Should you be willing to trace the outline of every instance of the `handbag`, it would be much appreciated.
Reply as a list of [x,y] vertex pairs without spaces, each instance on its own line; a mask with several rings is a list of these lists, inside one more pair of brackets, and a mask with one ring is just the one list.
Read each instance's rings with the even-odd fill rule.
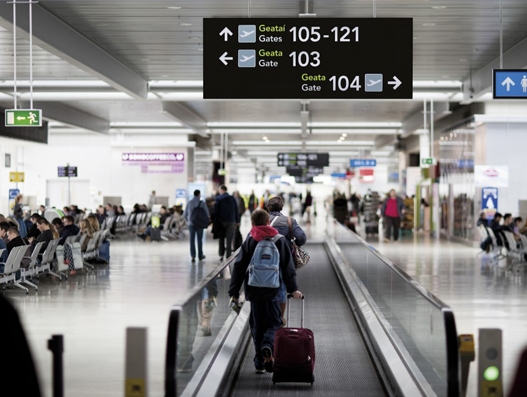
[[190,222],[191,220],[192,225],[200,229],[206,229],[208,226],[210,222],[209,218],[207,214],[204,209],[201,208],[202,201],[200,201],[198,205],[194,210],[191,217]]
[[305,249],[301,247],[296,244],[292,226],[292,222],[290,217],[287,217],[288,224],[290,233],[292,246],[292,254],[295,266],[297,270],[303,267],[308,263],[310,259],[310,255]]

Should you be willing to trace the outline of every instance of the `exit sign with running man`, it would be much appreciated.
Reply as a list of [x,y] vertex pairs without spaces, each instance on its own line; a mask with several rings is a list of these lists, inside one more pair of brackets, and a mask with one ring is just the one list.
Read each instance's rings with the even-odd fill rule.
[[9,109],[5,111],[5,127],[42,127],[42,111],[39,109]]

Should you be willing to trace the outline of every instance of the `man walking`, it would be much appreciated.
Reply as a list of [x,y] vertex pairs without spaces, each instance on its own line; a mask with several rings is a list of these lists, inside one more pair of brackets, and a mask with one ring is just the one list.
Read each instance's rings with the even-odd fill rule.
[[219,252],[220,260],[221,262],[226,254],[227,259],[231,255],[233,238],[236,228],[239,224],[240,221],[238,207],[235,198],[227,193],[227,187],[223,184],[219,189],[219,194],[216,199],[214,206],[214,212],[215,222],[219,222],[224,229],[224,233],[220,234],[219,241]]
[[286,291],[280,288],[280,280],[277,279],[279,287],[273,288],[252,286],[249,274],[257,271],[247,272],[247,268],[267,260],[274,256],[272,252],[260,251],[261,255],[257,257],[257,245],[264,240],[272,240],[279,257],[278,261],[272,263],[279,266],[280,278],[285,285],[287,291],[296,299],[302,298],[302,294],[298,289],[296,281],[296,273],[290,248],[285,238],[279,234],[277,230],[270,226],[269,215],[266,211],[257,208],[251,215],[252,226],[249,237],[244,241],[234,265],[232,276],[228,293],[234,304],[238,306],[239,293],[241,286],[245,283],[245,297],[251,304],[250,324],[255,350],[254,362],[256,373],[261,374],[268,372],[273,372],[274,358],[274,338],[276,330],[282,325],[280,303],[284,297]]
[[201,200],[201,194],[200,190],[194,190],[194,197],[189,202],[186,207],[183,215],[188,224],[190,245],[191,262],[195,262],[196,254],[195,241],[197,237],[198,255],[199,260],[205,259],[205,255],[203,253],[203,232],[208,226],[210,222],[210,218],[206,203]]

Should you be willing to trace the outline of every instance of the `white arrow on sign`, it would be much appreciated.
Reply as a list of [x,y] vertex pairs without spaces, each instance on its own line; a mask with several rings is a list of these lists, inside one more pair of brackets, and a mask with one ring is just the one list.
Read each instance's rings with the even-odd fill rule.
[[510,91],[511,85],[514,86],[515,86],[515,84],[513,80],[509,77],[508,77],[500,84],[503,86],[507,85],[506,89],[508,93]]
[[228,36],[232,36],[233,34],[233,32],[227,27],[225,27],[219,34],[220,36],[224,36],[224,41],[228,41]]
[[389,81],[388,84],[394,86],[393,89],[395,90],[403,83],[395,76],[393,76],[394,81]]
[[224,52],[220,58],[219,58],[221,62],[223,62],[224,65],[228,65],[228,60],[233,60],[233,57],[229,57],[227,52]]
[[17,120],[22,121],[20,120],[24,120],[27,118],[25,117],[19,116],[18,115]]

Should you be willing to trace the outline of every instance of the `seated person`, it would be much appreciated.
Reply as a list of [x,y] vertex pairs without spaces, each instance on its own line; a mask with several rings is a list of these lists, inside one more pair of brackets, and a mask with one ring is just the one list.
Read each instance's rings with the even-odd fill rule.
[[64,245],[68,237],[78,235],[80,231],[80,228],[74,224],[74,219],[72,216],[68,215],[64,217],[63,226],[64,224],[64,226],[60,232],[60,240],[59,245]]
[[[159,216],[160,220],[160,229],[162,230],[164,224],[166,220],[170,215],[170,214],[165,206],[162,206],[160,210]],[[152,225],[150,220],[150,224],[147,227],[144,233],[140,234],[137,235],[145,241],[147,237],[151,236]]]
[[0,237],[6,246],[7,248],[7,244],[9,241],[7,233],[8,229],[12,226],[10,224],[4,221],[5,222],[0,222]]
[[488,227],[489,226],[487,217],[486,216],[485,212],[481,212],[479,218],[478,218],[476,226],[478,227],[481,225]]
[[24,241],[20,236],[18,228],[14,226],[12,226],[7,230],[7,234],[9,241],[7,244],[7,249],[9,254],[13,248],[26,245]]
[[37,226],[37,221],[40,217],[39,213],[35,213],[31,215],[30,220],[30,222],[33,224],[28,228],[28,232],[26,236],[27,239],[32,238],[37,238],[40,233],[40,232]]
[[94,214],[89,214],[91,215],[88,215],[86,219],[87,219],[90,224],[93,233],[94,233],[100,230],[100,223],[97,218]]
[[31,246],[31,251],[32,253],[36,245],[40,242],[44,242],[40,250],[38,257],[41,259],[42,255],[45,251],[50,241],[59,237],[58,233],[57,233],[52,224],[49,223],[46,219],[41,217],[37,222],[37,226],[41,233],[36,239],[34,238],[30,240]]
[[55,229],[58,233],[60,236],[60,233],[63,227],[64,227],[63,223],[61,219],[57,217],[52,220],[52,222],[51,222]]
[[93,237],[94,231],[88,219],[85,219],[80,222],[79,227],[80,225],[80,234],[82,235],[86,235],[87,237],[85,238],[80,251],[85,252],[86,250],[89,242]]

